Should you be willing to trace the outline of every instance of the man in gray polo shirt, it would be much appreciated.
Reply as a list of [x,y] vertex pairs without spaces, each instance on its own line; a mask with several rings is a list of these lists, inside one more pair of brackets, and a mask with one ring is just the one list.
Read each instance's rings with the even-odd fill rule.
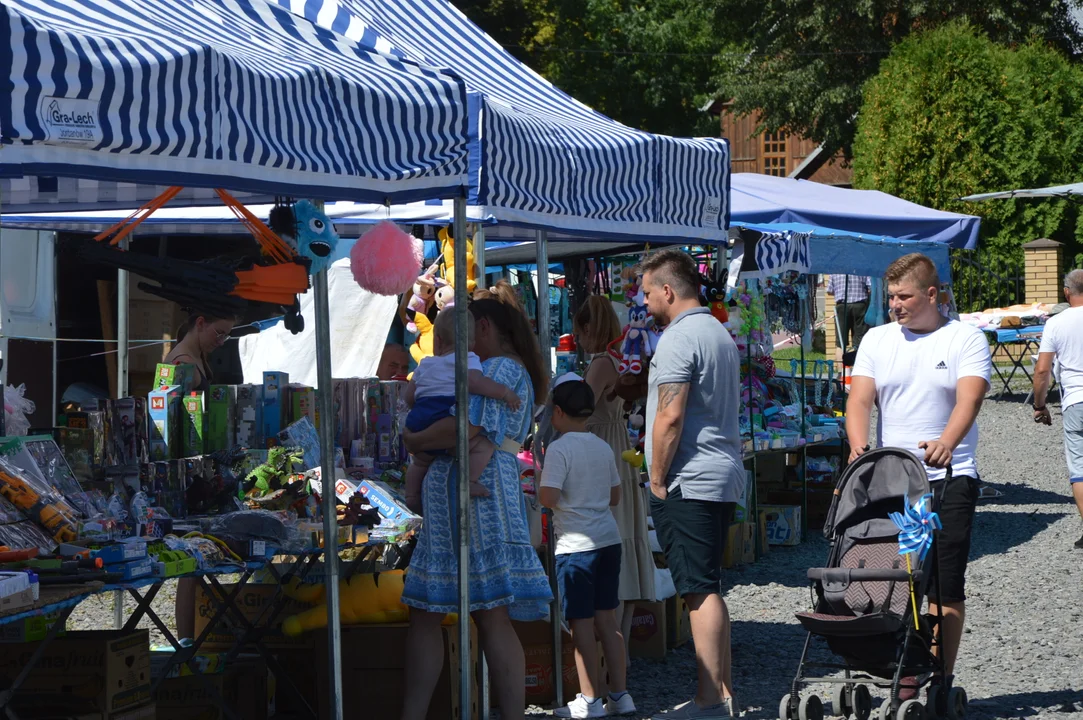
[[650,364],[646,443],[651,493],[651,514],[677,590],[689,607],[698,668],[698,690],[694,699],[655,718],[712,719],[735,716],[737,709],[731,686],[729,615],[721,593],[723,551],[728,528],[745,479],[739,431],[740,356],[735,344],[725,327],[699,303],[699,274],[693,258],[679,249],[666,249],[648,256],[640,266],[646,306],[659,326],[666,326]]

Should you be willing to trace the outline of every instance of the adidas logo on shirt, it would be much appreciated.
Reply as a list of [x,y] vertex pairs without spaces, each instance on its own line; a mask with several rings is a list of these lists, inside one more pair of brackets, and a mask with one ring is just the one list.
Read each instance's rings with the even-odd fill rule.
[[945,361],[940,361],[940,362],[936,367],[935,369],[942,370],[947,368]]

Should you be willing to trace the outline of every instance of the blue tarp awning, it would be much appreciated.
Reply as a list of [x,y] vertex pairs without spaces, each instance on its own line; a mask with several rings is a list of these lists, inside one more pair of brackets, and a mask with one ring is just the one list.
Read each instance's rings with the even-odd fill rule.
[[906,254],[917,252],[927,255],[935,264],[942,281],[950,283],[951,273],[948,245],[940,242],[911,240],[882,236],[872,236],[798,223],[774,223],[770,224],[747,224],[742,227],[758,232],[746,241],[740,241],[734,252],[734,256],[749,254],[740,267],[743,277],[764,277],[790,270],[806,273],[827,274],[841,274],[876,277],[882,275],[890,263]]
[[729,145],[722,138],[675,138],[655,135],[620,125],[565,94],[518,61],[446,0],[273,0],[279,4],[366,47],[433,66],[450,68],[462,78],[471,92],[471,150],[469,184],[470,202],[501,223],[637,241],[664,237],[693,240],[724,240],[729,212]]
[[869,236],[883,236],[904,240],[922,240],[944,243],[956,248],[973,249],[977,244],[980,221],[978,217],[931,209],[878,191],[845,189],[809,181],[747,173],[733,174],[734,206],[738,205],[737,192],[766,204],[784,209],[777,216],[766,221],[754,220],[750,222],[780,222],[799,223]]
[[5,85],[0,111],[0,197],[7,212],[137,207],[172,184],[187,187],[175,205],[218,202],[209,188],[227,186],[241,201],[270,200],[279,195],[378,202],[459,195],[468,171],[468,104],[466,87],[453,74],[375,52],[265,0],[5,0],[0,11],[0,83]]

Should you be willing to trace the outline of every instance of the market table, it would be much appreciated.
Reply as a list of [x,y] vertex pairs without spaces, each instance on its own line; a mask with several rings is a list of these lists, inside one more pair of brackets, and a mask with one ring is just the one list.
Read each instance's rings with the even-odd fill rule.
[[[1021,371],[1032,384],[1032,378],[1025,363],[1026,359],[1040,347],[1043,326],[1034,326],[1029,328],[1011,329],[982,329],[993,346],[990,354],[994,357],[993,370],[1002,383],[1002,390],[996,397],[1001,397],[1006,393],[1011,394],[1010,383],[1017,371]],[[1006,378],[995,361],[996,355],[1001,349],[1011,362],[1011,368]]]
[[[161,682],[175,666],[184,664],[193,676],[197,676],[219,704],[224,715],[232,720],[241,720],[219,695],[218,691],[204,676],[195,660],[207,638],[222,624],[234,633],[234,644],[226,654],[226,664],[235,659],[245,646],[254,646],[265,661],[278,682],[294,691],[311,718],[316,718],[316,712],[305,701],[288,674],[278,663],[263,643],[262,637],[275,624],[286,605],[287,598],[283,592],[252,622],[237,606],[236,601],[244,587],[256,572],[266,568],[281,586],[295,576],[303,580],[325,552],[322,548],[297,551],[269,551],[267,559],[255,559],[172,577],[149,577],[113,584],[90,582],[78,585],[59,585],[42,587],[38,601],[31,607],[0,614],[0,626],[57,612],[55,621],[9,687],[0,691],[0,707],[11,720],[19,717],[9,705],[14,695],[44,655],[45,651],[63,628],[77,605],[91,597],[124,590],[136,600],[136,606],[123,627],[123,631],[133,631],[145,616],[155,625],[175,651],[152,682],[150,693],[152,698]],[[214,612],[200,634],[187,647],[181,644],[152,607],[152,603],[166,581],[196,579],[214,606]],[[387,545],[382,541],[371,541],[355,546],[362,550],[346,567],[340,578],[348,578],[378,549]],[[274,556],[293,558],[284,574],[271,561]],[[239,575],[239,579],[227,592],[220,581],[223,575]]]

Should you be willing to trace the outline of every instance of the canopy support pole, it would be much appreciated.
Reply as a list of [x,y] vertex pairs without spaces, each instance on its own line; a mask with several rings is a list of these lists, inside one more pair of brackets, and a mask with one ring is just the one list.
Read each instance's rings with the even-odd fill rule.
[[[334,414],[327,268],[312,277],[313,282],[317,360],[318,403],[321,421],[319,431],[321,455],[321,492],[324,532],[324,562],[327,609],[329,692],[329,720],[343,720],[341,661],[341,648],[342,642],[340,616],[338,537],[336,508],[334,448]],[[321,211],[323,203],[317,203]]]
[[[536,246],[537,284],[537,333],[545,371],[548,377],[552,377],[550,319],[548,260],[548,231],[539,230]],[[550,612],[553,651],[554,707],[563,707],[562,639],[559,588],[556,576],[553,513],[548,508],[544,512],[549,530],[549,540],[547,544],[547,562],[550,582],[553,599]],[[548,398],[535,398],[535,403],[545,403]]]
[[454,263],[455,267],[453,282],[454,294],[456,402],[457,410],[456,414],[457,503],[457,524],[459,547],[459,615],[458,619],[460,662],[460,719],[468,720],[471,715],[474,668],[471,663],[469,577],[470,544],[469,447],[469,393],[466,380],[468,373],[469,331],[467,279],[466,197],[456,197],[453,206]]
[[[129,392],[129,294],[130,273],[126,270],[118,268],[117,275],[117,399],[127,397]],[[117,589],[114,593],[114,628],[118,630],[123,628],[125,620],[124,606],[125,602],[124,592]],[[125,237],[120,243],[120,250],[127,251],[129,247],[129,240]],[[55,351],[55,340],[54,343],[54,383],[56,374]]]

